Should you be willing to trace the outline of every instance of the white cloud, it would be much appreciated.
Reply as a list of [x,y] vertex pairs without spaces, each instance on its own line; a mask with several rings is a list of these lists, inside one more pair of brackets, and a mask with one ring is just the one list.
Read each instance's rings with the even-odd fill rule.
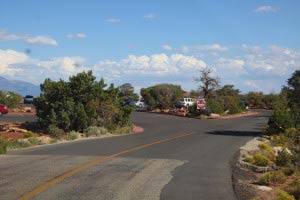
[[109,18],[104,20],[106,21],[104,22],[113,23],[119,23],[122,21],[120,19],[116,18]]
[[47,36],[39,35],[38,36],[15,34],[9,33],[6,31],[0,30],[0,41],[8,41],[21,40],[29,44],[36,45],[42,45],[57,46],[58,44],[56,40]]
[[244,68],[245,64],[244,60],[240,59],[226,58],[222,57],[215,60],[215,64],[218,69],[218,71],[221,71],[225,73],[234,74],[238,74],[243,73],[245,69]]
[[76,34],[77,38],[84,39],[82,38],[86,38],[86,34],[82,33],[78,33]]
[[257,12],[262,12],[266,13],[269,12],[273,12],[273,13],[277,12],[277,9],[274,7],[266,5],[262,6],[257,7],[254,11]]
[[158,17],[154,14],[152,13],[151,13],[144,15],[144,18],[149,19],[154,19]]
[[86,34],[82,33],[79,33],[75,34],[68,34],[65,36],[69,39],[78,38],[79,39],[83,39],[87,37]]
[[29,57],[25,54],[21,52],[17,52],[12,50],[1,50],[0,48],[0,75],[9,76],[13,76],[17,73],[22,71],[22,69],[21,69],[16,66],[17,64],[27,62],[29,59]]
[[182,46],[178,48],[179,47],[172,47],[169,45],[163,45],[160,47],[166,50],[173,50],[177,52],[186,53],[196,53],[208,51],[214,52],[225,51],[229,50],[229,47],[218,44],[208,44],[204,45],[200,45],[186,46]]
[[132,75],[162,76],[179,75],[184,76],[187,74],[191,75],[198,70],[206,66],[206,63],[203,61],[190,56],[186,56],[179,54],[174,54],[170,56],[163,54],[156,54],[149,56],[144,55],[142,56],[130,55],[126,58],[116,61],[107,60],[103,61],[99,61],[92,69],[99,74],[108,75],[115,78],[123,76]]
[[162,49],[170,51],[173,50],[172,46],[168,45],[161,45],[161,47]]

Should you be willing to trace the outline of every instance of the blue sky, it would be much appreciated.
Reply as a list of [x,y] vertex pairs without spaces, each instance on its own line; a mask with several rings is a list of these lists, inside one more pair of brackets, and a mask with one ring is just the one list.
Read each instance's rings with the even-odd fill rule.
[[299,37],[300,33],[300,1],[294,0],[242,0],[226,0],[156,1],[137,0],[133,1],[65,1],[29,1],[2,0],[0,4],[0,75],[12,79],[24,80],[37,84],[41,83],[47,76],[53,79],[66,78],[83,70],[92,69],[98,78],[103,77],[109,82],[119,84],[127,82],[131,82],[137,89],[159,83],[168,82],[181,85],[185,90],[194,89],[198,86],[193,80],[201,68],[209,66],[214,68],[215,75],[220,77],[222,84],[234,84],[244,92],[251,90],[269,92],[277,92],[294,70],[300,67]]

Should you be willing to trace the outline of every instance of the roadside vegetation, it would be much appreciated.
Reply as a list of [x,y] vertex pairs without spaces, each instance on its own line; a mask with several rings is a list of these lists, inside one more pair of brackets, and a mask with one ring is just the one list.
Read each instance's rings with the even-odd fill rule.
[[254,199],[266,200],[273,199],[289,200],[300,199],[300,100],[300,70],[296,70],[293,74],[287,81],[287,86],[283,86],[281,93],[277,97],[273,97],[270,99],[276,99],[270,104],[274,111],[270,118],[265,132],[265,136],[261,143],[258,145],[258,149],[248,153],[249,154],[242,159],[252,171],[256,172],[256,184],[272,188],[257,195]]
[[23,97],[20,95],[13,92],[3,91],[0,90],[0,104],[4,105],[11,109],[20,106],[20,105],[23,101]]
[[[126,104],[124,100],[128,98],[138,98],[138,95],[134,93],[133,87],[127,83],[115,88],[113,84],[108,86],[103,79],[97,81],[95,76],[93,76],[92,71],[87,71],[70,77],[68,81],[61,80],[57,81],[46,79],[41,85],[41,92],[40,96],[34,99],[34,104],[38,121],[37,123],[27,123],[20,125],[12,124],[2,125],[0,126],[2,133],[0,139],[0,153],[4,153],[9,149],[13,149],[26,147],[61,141],[74,140],[81,138],[92,137],[97,137],[110,134],[122,134],[134,132],[134,127],[129,120],[134,106]],[[17,138],[10,138],[6,136],[12,134]],[[1,98],[6,105],[8,105],[5,98]],[[23,101],[19,97],[16,101]],[[2,94],[6,97],[8,94]]]

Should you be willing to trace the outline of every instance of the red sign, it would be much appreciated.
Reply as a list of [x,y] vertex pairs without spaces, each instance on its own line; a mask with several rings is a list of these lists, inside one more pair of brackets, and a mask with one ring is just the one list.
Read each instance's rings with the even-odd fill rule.
[[199,100],[197,100],[197,109],[200,110],[205,110],[206,108],[206,104],[205,100],[201,99]]

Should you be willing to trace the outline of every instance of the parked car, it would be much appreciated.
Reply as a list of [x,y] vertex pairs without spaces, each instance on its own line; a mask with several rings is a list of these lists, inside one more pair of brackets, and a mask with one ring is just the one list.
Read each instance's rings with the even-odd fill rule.
[[29,104],[33,103],[34,99],[35,98],[31,95],[26,95],[24,98],[24,104]]
[[125,99],[124,101],[125,105],[135,106],[133,105],[135,105],[135,101],[131,99]]
[[6,106],[0,104],[0,116],[4,114],[7,114],[8,112],[8,110]]
[[147,107],[146,106],[145,102],[143,100],[139,100],[135,102],[136,107],[143,108]]
[[188,107],[194,105],[195,103],[192,98],[188,97],[184,97],[183,100],[182,102],[181,100],[181,105],[185,107]]

